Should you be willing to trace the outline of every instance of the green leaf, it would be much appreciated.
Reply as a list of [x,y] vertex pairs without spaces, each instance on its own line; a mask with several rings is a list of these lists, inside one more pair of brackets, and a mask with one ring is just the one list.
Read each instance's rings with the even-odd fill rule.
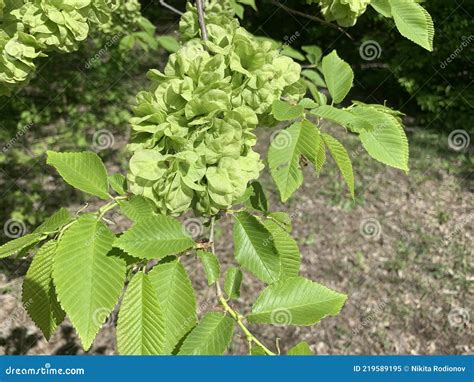
[[44,238],[43,234],[37,233],[31,233],[10,241],[0,246],[0,258],[4,258],[12,255],[17,253],[21,250],[31,245],[35,244]]
[[312,325],[318,322],[323,318],[330,315],[338,315],[346,300],[347,296],[336,292],[324,286],[302,277],[294,277],[279,282],[266,288],[260,295],[252,308],[252,314],[248,316],[248,321],[256,323],[268,323],[278,325]]
[[306,56],[309,62],[314,65],[318,64],[320,62],[322,55],[322,51],[320,47],[315,45],[311,45],[309,46],[302,46],[302,50],[307,53]]
[[391,9],[390,0],[371,0],[370,4],[377,12],[385,17],[390,18],[392,17]]
[[119,205],[121,210],[124,214],[126,216],[133,221],[137,221],[149,218],[155,216],[155,209],[152,201],[145,197],[140,195],[133,195],[129,200],[125,201],[119,201]]
[[272,113],[275,119],[279,121],[285,121],[299,118],[303,116],[304,108],[299,105],[293,105],[283,101],[279,100],[275,100],[272,105]]
[[67,209],[63,208],[58,209],[52,216],[48,217],[42,224],[35,229],[34,233],[51,233],[57,230],[65,225],[71,221],[72,217]]
[[125,177],[121,174],[115,174],[113,175],[108,177],[108,180],[110,185],[115,192],[119,195],[124,195],[126,194],[127,186],[127,182]]
[[308,69],[306,69],[301,72],[302,75],[312,81],[316,86],[321,87],[326,87],[326,84],[321,76],[317,71]]
[[119,354],[124,355],[158,355],[164,353],[165,339],[165,333],[164,318],[155,289],[148,276],[142,272],[138,272],[132,279],[127,289],[123,299],[118,317],[117,328],[117,346]]
[[166,51],[170,53],[174,53],[178,51],[181,47],[181,45],[177,39],[172,36],[168,35],[163,35],[157,38],[157,40],[158,44],[162,46]]
[[311,109],[315,108],[319,106],[320,105],[311,99],[309,98],[304,98],[300,100],[299,105],[303,106],[306,109]]
[[370,122],[374,128],[370,131],[361,132],[359,136],[363,146],[371,157],[387,165],[406,171],[408,171],[408,166],[409,152],[408,141],[404,131],[397,118],[392,115],[375,109],[371,107],[361,107],[359,106],[352,111],[360,117]]
[[256,11],[257,11],[257,6],[256,8],[255,0],[237,0],[239,3],[250,6]]
[[193,287],[184,267],[176,260],[156,265],[149,273],[149,278],[156,290],[160,308],[163,314],[164,320],[164,353],[170,355],[182,337],[192,329],[197,324],[196,303]]
[[324,165],[326,161],[326,147],[322,138],[319,141],[319,145],[316,158],[315,164],[315,168],[318,175],[319,176]]
[[234,327],[234,322],[232,318],[217,312],[208,312],[197,326],[192,330],[183,343],[179,353],[181,355],[223,355],[230,344],[233,335]]
[[102,325],[113,310],[121,293],[124,284],[126,268],[123,260],[107,255],[111,249],[115,237],[111,230],[92,215],[87,214],[82,216],[67,230],[59,241],[55,257],[53,271],[53,277],[58,297],[61,304],[79,335],[85,350],[89,349],[95,337]]
[[271,233],[253,216],[244,211],[234,215],[235,221],[233,229],[234,251],[237,262],[245,269],[252,273],[261,280],[267,283],[272,283],[278,280],[280,269],[280,259],[277,251],[272,241]]
[[103,199],[108,199],[108,180],[105,167],[98,155],[92,152],[70,153],[63,153],[47,151],[47,164],[52,165],[66,182],[72,186],[82,191],[99,197]]
[[352,114],[349,110],[341,109],[328,105],[323,105],[312,110],[311,109],[311,114],[315,115],[319,117],[336,123],[354,132],[359,133],[363,131],[370,130],[372,127],[369,122],[357,117],[356,115]]
[[296,60],[303,61],[305,60],[305,56],[297,50],[286,44],[284,44],[281,48],[281,54],[292,58]]
[[281,262],[281,272],[279,280],[291,277],[299,275],[301,256],[297,243],[295,241],[284,228],[277,223],[269,219],[264,221],[264,225],[271,234],[273,239],[273,242],[280,256]]
[[335,104],[342,102],[352,87],[354,75],[350,65],[340,58],[334,49],[330,54],[325,56],[322,61],[322,69],[327,87]]
[[198,251],[197,255],[201,260],[203,264],[209,286],[214,284],[218,280],[220,276],[220,265],[217,256],[210,252],[202,251]]
[[289,198],[301,185],[303,181],[303,175],[300,165],[300,156],[303,155],[312,162],[315,163],[320,138],[318,129],[308,121],[294,123],[287,130],[283,130],[274,138],[269,149],[268,156],[268,161],[271,175],[275,182],[279,191],[282,201],[286,202]]
[[266,356],[267,354],[263,348],[260,345],[252,344],[251,351],[250,350],[250,355],[255,356]]
[[311,349],[309,345],[305,342],[304,341],[299,343],[288,351],[288,355],[296,356],[301,355],[312,355],[314,354]]
[[310,81],[308,80],[304,80],[304,82],[311,94],[314,99],[319,105],[323,105],[327,104],[327,99],[325,95],[322,92],[318,91],[318,89],[316,85]]
[[52,277],[53,261],[57,246],[56,241],[49,241],[42,246],[34,257],[23,281],[23,288],[22,295],[23,303],[29,315],[36,324],[41,330],[47,341],[54,332],[59,324],[63,321],[65,314],[57,300],[55,289]]
[[391,12],[398,30],[401,35],[421,46],[429,51],[433,51],[433,41],[435,32],[432,19],[429,13],[419,4],[411,0],[390,0],[391,8]]
[[152,259],[161,258],[170,255],[178,254],[194,246],[194,241],[177,220],[162,215],[159,215],[139,220],[127,231],[116,240],[114,245],[124,250],[132,256],[143,259]]
[[255,210],[260,211],[266,213],[268,210],[268,202],[262,186],[259,181],[254,181],[250,184],[251,190],[249,199],[244,203],[247,208],[252,208]]
[[273,212],[269,214],[268,213],[268,218],[271,218],[278,222],[278,224],[282,227],[283,227],[286,232],[291,232],[292,228],[292,221],[291,217],[288,213],[284,212]]
[[354,178],[352,165],[351,160],[346,150],[342,144],[338,140],[326,133],[321,134],[325,144],[328,148],[338,167],[348,187],[353,199],[355,197],[354,186]]
[[232,299],[240,297],[240,290],[242,279],[242,274],[241,270],[235,267],[229,267],[226,272],[225,276],[224,287],[224,291],[229,299]]

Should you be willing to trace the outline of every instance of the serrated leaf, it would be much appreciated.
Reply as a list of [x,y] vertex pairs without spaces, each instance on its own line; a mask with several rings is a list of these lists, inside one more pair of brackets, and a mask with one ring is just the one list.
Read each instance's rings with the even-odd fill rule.
[[226,272],[225,276],[224,287],[224,291],[228,298],[232,299],[240,297],[240,289],[242,281],[242,274],[241,270],[235,267],[229,267]]
[[305,355],[314,355],[314,354],[310,347],[305,341],[299,343],[288,351],[288,355],[296,356]]
[[350,65],[340,58],[334,49],[330,54],[325,56],[322,61],[322,70],[327,87],[335,104],[342,102],[351,89],[353,83],[354,75]]
[[315,70],[305,69],[306,70],[302,70],[301,74],[305,77],[312,81],[316,86],[321,87],[326,87],[326,84],[324,80],[320,74],[316,71]]
[[334,316],[339,313],[347,298],[347,296],[336,292],[324,286],[302,277],[294,277],[279,282],[266,288],[260,295],[252,308],[252,314],[248,316],[248,321],[256,323],[266,323],[278,325],[312,325],[318,322],[323,318],[330,315]]
[[119,354],[126,355],[158,355],[164,353],[165,345],[165,335],[164,316],[161,309],[155,288],[147,275],[142,272],[138,272],[132,279],[127,289],[123,299],[118,317],[117,328],[117,346]]
[[94,339],[102,325],[113,310],[121,293],[124,284],[126,271],[125,262],[121,259],[107,255],[111,249],[115,237],[109,228],[92,215],[87,214],[82,216],[69,228],[65,232],[58,244],[53,267],[53,278],[59,300],[80,337],[85,350],[89,349]]
[[319,106],[320,105],[313,100],[309,98],[304,98],[299,101],[299,105],[303,106],[306,109],[311,109],[315,108]]
[[126,195],[127,185],[126,177],[121,174],[115,174],[113,175],[108,177],[108,180],[111,187],[118,195]]
[[290,277],[296,276],[299,274],[301,257],[298,246],[294,239],[277,223],[269,219],[264,221],[264,225],[271,234],[273,239],[273,242],[280,256],[281,264],[280,280]]
[[172,36],[168,35],[162,35],[157,38],[157,40],[158,44],[162,46],[167,52],[174,53],[178,51],[181,47],[181,45],[177,39]]
[[252,208],[255,210],[260,211],[266,213],[268,210],[268,202],[262,186],[259,181],[253,181],[250,185],[251,191],[249,197],[244,204],[248,208]]
[[314,99],[319,105],[323,105],[327,104],[327,99],[325,95],[319,91],[317,87],[312,82],[308,80],[304,80],[304,82],[311,94]]
[[370,5],[371,6],[379,13],[385,17],[390,18],[392,17],[391,9],[390,0],[371,0]]
[[235,257],[238,263],[245,269],[253,273],[257,278],[269,284],[278,280],[280,270],[280,259],[277,251],[271,239],[271,235],[267,229],[253,216],[246,212],[241,212],[234,215],[235,220],[233,229],[234,251]]
[[371,123],[374,128],[370,131],[361,132],[359,136],[363,146],[371,157],[387,165],[407,171],[408,169],[409,150],[408,143],[405,133],[397,118],[392,115],[375,109],[371,107],[361,107],[359,106],[352,111],[362,118],[363,118]]
[[35,229],[34,233],[50,233],[55,231],[62,227],[71,221],[72,217],[68,210],[64,208],[60,208],[59,210],[55,212],[52,216],[48,217],[42,224]]
[[291,232],[292,228],[292,221],[291,217],[288,213],[284,212],[273,212],[269,214],[268,213],[268,218],[272,218],[273,219],[287,232]]
[[58,172],[65,181],[72,186],[82,191],[99,197],[103,199],[108,199],[108,180],[105,167],[98,155],[92,152],[70,153],[63,153],[47,151],[47,164],[55,167]]
[[183,343],[179,352],[180,355],[223,355],[230,344],[233,335],[234,327],[234,322],[232,318],[217,312],[208,312],[197,326],[192,330]]
[[17,253],[21,250],[40,241],[44,236],[39,233],[31,233],[10,241],[0,246],[0,258],[4,258],[12,255]]
[[255,0],[237,0],[239,3],[250,6],[251,7],[256,11],[257,11],[257,6],[256,8]]
[[297,50],[286,44],[284,44],[281,48],[281,54],[292,58],[296,60],[303,61],[305,60],[305,56]]
[[268,162],[271,175],[276,184],[283,202],[286,202],[289,198],[301,185],[303,181],[303,175],[300,165],[300,157],[303,155],[312,162],[315,163],[317,151],[319,144],[319,131],[314,125],[307,121],[295,123],[285,130],[282,130],[274,139],[270,146],[268,153]]
[[177,260],[157,264],[149,273],[149,278],[156,290],[160,308],[163,314],[164,320],[164,354],[171,354],[181,338],[193,328],[197,324],[196,304],[193,286],[183,266]]
[[143,259],[151,259],[162,258],[166,256],[180,253],[193,247],[195,243],[179,222],[172,218],[162,215],[158,215],[148,218],[139,220],[127,231],[116,240],[114,245],[122,249],[132,256]]
[[252,344],[252,349],[251,347],[250,355],[255,356],[266,356],[267,354],[264,349],[260,346],[255,344]]
[[140,195],[133,195],[129,200],[123,201],[118,202],[121,210],[124,214],[126,216],[133,221],[137,221],[149,218],[155,216],[155,209],[152,201],[147,198]]
[[319,145],[316,157],[315,166],[316,172],[318,176],[320,175],[322,168],[326,162],[326,147],[322,138],[319,141]]
[[322,55],[322,50],[319,46],[313,45],[309,45],[311,46],[302,46],[302,51],[306,52],[306,56],[309,62],[314,65],[318,64],[321,59]]
[[391,8],[391,12],[398,30],[400,34],[429,51],[433,51],[433,41],[435,32],[432,19],[429,13],[419,4],[411,0],[390,0]]
[[299,105],[293,105],[287,102],[279,100],[275,100],[272,105],[272,114],[276,120],[281,121],[285,121],[299,118],[303,116],[304,108]]
[[354,178],[352,164],[351,160],[346,150],[342,144],[338,140],[326,133],[321,134],[325,144],[328,148],[340,171],[348,187],[353,199],[355,197],[354,186]]
[[209,286],[214,284],[218,280],[220,276],[220,265],[217,256],[210,252],[202,251],[198,251],[197,255],[201,260],[203,264]]
[[65,314],[57,300],[55,289],[52,278],[53,262],[57,246],[56,241],[49,241],[42,246],[35,255],[23,281],[22,300],[25,307],[29,315],[35,323],[41,330],[47,341],[54,332],[59,324],[63,321]]
[[336,123],[354,132],[359,133],[365,131],[370,130],[372,126],[370,123],[358,117],[350,112],[349,110],[341,109],[328,105],[323,105],[312,110],[311,109],[311,114],[315,115],[319,117]]

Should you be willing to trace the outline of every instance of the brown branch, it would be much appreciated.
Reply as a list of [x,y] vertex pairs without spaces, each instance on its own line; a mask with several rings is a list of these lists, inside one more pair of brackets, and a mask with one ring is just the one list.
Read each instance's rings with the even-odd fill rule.
[[337,25],[327,21],[319,17],[311,15],[305,13],[288,7],[280,3],[279,1],[275,0],[270,0],[273,4],[278,6],[282,9],[289,13],[302,17],[306,18],[310,20],[318,22],[328,26],[339,31],[353,41],[354,41],[354,38],[347,32],[342,28]]
[[201,32],[201,36],[202,40],[208,40],[208,35],[206,26],[205,22],[204,11],[204,4],[203,0],[196,0],[196,4],[198,16],[198,21],[200,26]]

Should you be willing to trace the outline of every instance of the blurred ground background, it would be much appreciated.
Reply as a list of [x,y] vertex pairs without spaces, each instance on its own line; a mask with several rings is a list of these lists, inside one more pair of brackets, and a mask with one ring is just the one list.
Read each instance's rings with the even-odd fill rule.
[[[310,168],[305,170],[305,184],[288,204],[281,205],[269,175],[264,173],[263,183],[270,196],[271,210],[287,211],[293,218],[293,236],[297,238],[303,257],[303,275],[348,294],[349,299],[340,316],[329,318],[311,328],[251,327],[269,347],[275,348],[277,336],[282,353],[301,340],[306,340],[317,354],[465,354],[474,352],[472,321],[474,303],[473,216],[472,137],[473,115],[472,64],[474,44],[470,45],[444,70],[440,65],[472,31],[472,7],[468,1],[434,2],[430,9],[438,28],[435,53],[430,54],[403,40],[381,20],[369,13],[350,32],[354,40],[348,40],[316,23],[289,15],[267,1],[261,1],[259,13],[247,12],[244,24],[253,32],[269,35],[281,41],[299,30],[300,36],[294,47],[310,43],[317,44],[327,51],[337,48],[340,55],[353,65],[357,79],[351,98],[371,102],[388,100],[388,104],[405,112],[411,159],[408,174],[379,165],[369,158],[353,138],[334,126],[324,126],[341,139],[350,152],[356,176],[356,202],[351,200],[334,163],[330,162],[318,179]],[[146,52],[138,51],[126,56],[111,48],[94,68],[86,69],[84,65],[103,43],[99,37],[89,40],[78,53],[47,58],[30,84],[9,99],[0,99],[0,141],[7,149],[0,153],[1,243],[5,242],[12,229],[30,233],[42,218],[63,205],[76,212],[85,201],[61,181],[52,169],[45,166],[45,149],[96,150],[112,173],[126,168],[127,156],[124,146],[128,138],[127,122],[135,94],[146,85],[145,73],[148,68],[163,66],[167,56],[163,50]],[[48,344],[21,307],[21,282],[31,259],[2,259],[0,265],[0,354],[83,354],[73,329],[66,320]],[[194,281],[202,311],[215,306],[214,291],[205,284],[202,270],[193,259],[186,259],[186,266]],[[158,34],[172,34],[177,28],[177,17],[151,2],[143,2],[145,13],[158,27]],[[217,232],[217,250],[225,265],[232,264],[231,221],[224,219]],[[114,352],[114,329],[110,321],[97,338],[90,354],[110,354]],[[237,307],[245,313],[263,286],[247,275]],[[362,60],[359,51],[361,40],[376,40],[382,48],[380,57],[373,61]],[[259,149],[264,157],[273,130],[259,129]],[[229,353],[246,353],[246,340],[239,339]],[[284,3],[300,9],[297,0]],[[101,204],[91,198],[89,209]],[[128,221],[117,221],[118,226],[126,226]]]

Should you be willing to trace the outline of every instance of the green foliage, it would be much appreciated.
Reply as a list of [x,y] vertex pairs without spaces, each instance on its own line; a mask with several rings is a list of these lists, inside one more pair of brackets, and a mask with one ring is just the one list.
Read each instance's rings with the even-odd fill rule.
[[176,260],[165,262],[154,267],[148,275],[157,293],[160,308],[163,314],[164,320],[164,354],[171,354],[178,343],[197,323],[196,309],[196,305],[193,287],[184,267]]
[[72,186],[86,193],[98,196],[102,199],[108,199],[108,180],[106,170],[100,158],[94,153],[89,152],[79,153],[60,153],[49,151],[47,154],[47,163],[54,166],[64,180]]
[[118,238],[113,245],[122,249],[132,256],[142,259],[162,258],[169,255],[177,254],[193,247],[194,242],[189,235],[181,226],[179,222],[171,218],[161,215],[153,216],[138,221],[127,231]]
[[[279,120],[288,123],[275,136],[268,152],[268,167],[284,202],[303,184],[302,167],[310,162],[320,173],[329,151],[354,197],[354,177],[350,158],[342,143],[324,131],[322,120],[329,120],[358,135],[364,148],[376,160],[404,170],[408,169],[408,146],[399,113],[387,107],[356,102],[345,108],[335,105],[345,99],[353,84],[353,69],[334,52],[322,57],[322,50],[312,45],[304,47],[304,53],[286,50],[287,54],[310,61],[313,70],[300,79],[301,66],[278,50],[274,42],[256,38],[240,26],[234,16],[239,4],[255,6],[253,1],[208,1],[206,19],[209,40],[202,41],[195,8],[191,4],[179,23],[183,40],[176,44],[166,38],[160,43],[173,52],[163,72],[152,70],[149,74],[152,85],[149,91],[139,93],[132,123],[131,153],[128,176],[110,175],[97,153],[59,152],[49,151],[47,161],[70,186],[106,201],[96,212],[85,212],[83,207],[72,216],[66,209],[59,209],[33,232],[1,246],[0,258],[41,245],[24,281],[23,299],[30,315],[48,339],[66,314],[78,333],[85,350],[89,349],[104,322],[113,324],[117,309],[117,351],[125,355],[177,354],[190,355],[224,354],[230,346],[236,325],[242,330],[248,341],[250,354],[275,354],[251,333],[245,322],[279,325],[314,325],[325,317],[338,315],[348,297],[300,276],[301,255],[296,240],[291,237],[292,218],[284,212],[271,212],[264,188],[257,180],[264,164],[253,150],[256,140],[253,130],[258,126],[274,126]],[[184,254],[196,254],[188,260],[201,259],[209,286],[215,285],[219,312],[211,304],[198,312],[193,284],[181,260]],[[215,226],[223,215],[232,215],[235,262],[241,267],[227,266],[221,291],[221,266],[215,250]],[[250,313],[237,311],[232,300],[241,297],[241,284],[247,278],[245,271],[265,284]],[[174,216],[190,211],[204,216],[210,239],[196,242]],[[96,2],[87,13],[107,34],[114,30],[107,15],[107,2]],[[126,232],[111,231],[108,213],[116,209],[134,223]],[[136,4],[130,3],[131,22],[138,22],[144,30],[153,33],[154,28],[136,15]],[[302,342],[288,351],[291,356],[312,354],[308,344]],[[74,28],[82,27],[75,24],[60,44],[74,46]],[[355,16],[333,7],[332,14],[345,22]],[[332,105],[328,106],[322,90],[326,86],[332,98]],[[67,17],[76,17],[77,8],[66,8]],[[52,36],[59,23],[52,23]],[[137,33],[133,38],[148,40]],[[116,307],[124,289],[121,305]],[[124,43],[129,48],[131,38]]]
[[155,288],[152,284],[148,275],[140,272],[133,276],[132,280],[128,286],[122,302],[117,324],[117,347],[120,354],[125,355],[155,355],[164,353],[165,345],[165,332],[164,315],[161,309]]
[[184,355],[220,355],[224,353],[230,344],[233,335],[234,327],[234,322],[232,318],[217,312],[208,312],[201,321],[191,332],[186,338],[180,350],[179,354]]
[[33,260],[23,281],[22,298],[29,315],[36,324],[41,330],[47,341],[54,332],[59,324],[63,321],[65,314],[57,300],[55,289],[52,276],[54,258],[58,244],[54,241],[49,241],[40,248]]
[[340,311],[347,297],[347,296],[333,291],[321,285],[301,277],[293,277],[279,282],[266,288],[260,295],[252,308],[252,314],[248,316],[249,321],[257,323],[266,323],[276,325],[312,325],[318,322],[327,315],[337,315]]
[[112,248],[114,236],[110,229],[92,215],[86,214],[81,217],[66,231],[59,241],[54,258],[53,277],[60,303],[79,334],[84,348],[89,349],[97,333],[112,311],[120,296],[125,278],[125,262],[120,259],[107,255]]

